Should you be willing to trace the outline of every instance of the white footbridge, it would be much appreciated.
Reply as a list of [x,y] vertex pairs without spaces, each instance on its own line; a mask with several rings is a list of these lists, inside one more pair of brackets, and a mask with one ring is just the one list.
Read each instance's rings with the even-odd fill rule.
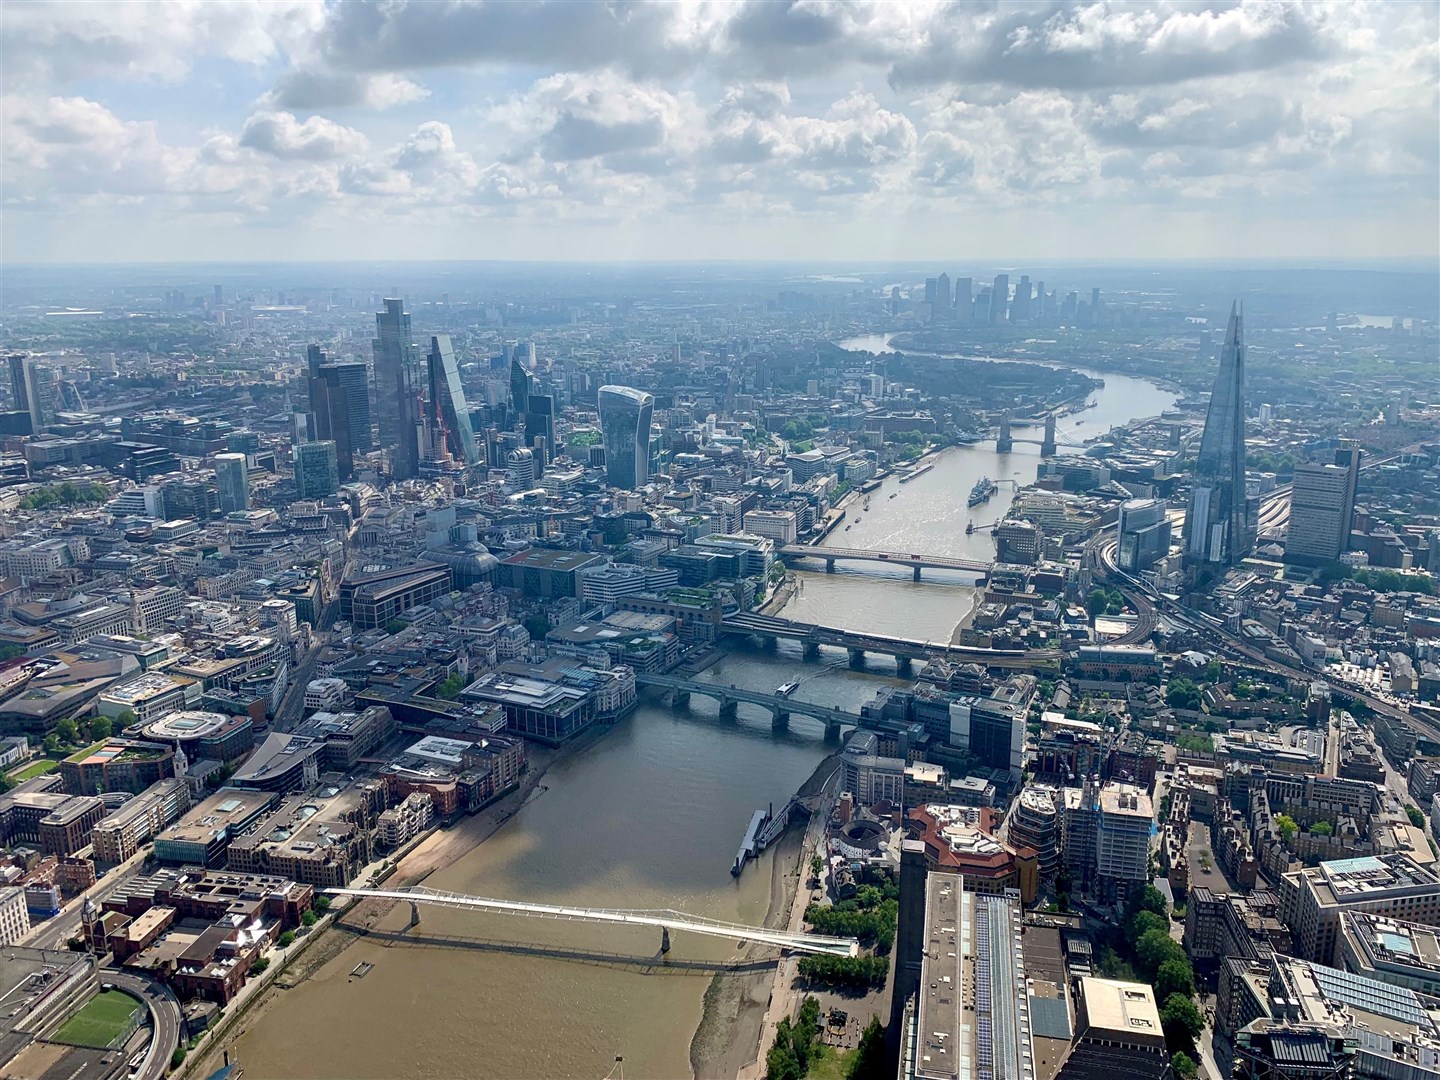
[[404,902],[411,904],[411,926],[418,924],[420,904],[551,919],[660,928],[662,932],[661,953],[669,952],[671,930],[774,946],[790,952],[855,957],[859,952],[858,942],[852,938],[805,934],[792,934],[785,931],[716,921],[673,910],[612,909],[560,906],[456,894],[422,887],[411,887],[391,890],[374,889],[330,888],[323,891],[330,895]]

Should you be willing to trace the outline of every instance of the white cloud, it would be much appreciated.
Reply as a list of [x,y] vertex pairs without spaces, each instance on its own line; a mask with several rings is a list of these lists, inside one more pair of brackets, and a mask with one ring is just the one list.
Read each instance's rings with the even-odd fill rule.
[[369,141],[359,132],[321,116],[312,116],[302,122],[289,112],[256,113],[246,121],[239,139],[240,145],[283,160],[326,161],[353,157],[365,151]]

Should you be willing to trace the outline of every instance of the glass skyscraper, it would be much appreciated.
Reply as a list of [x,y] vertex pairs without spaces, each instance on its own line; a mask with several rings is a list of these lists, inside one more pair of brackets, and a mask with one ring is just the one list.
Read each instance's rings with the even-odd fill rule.
[[461,384],[457,361],[449,335],[436,335],[431,338],[427,361],[431,406],[437,417],[443,420],[448,433],[447,442],[450,453],[468,465],[478,465],[480,458]]
[[1192,489],[1184,526],[1185,559],[1190,564],[1234,565],[1249,554],[1254,545],[1255,525],[1249,511],[1245,470],[1243,313],[1233,304],[1194,470]]
[[248,482],[248,460],[244,453],[220,453],[215,455],[214,461],[218,493],[219,507],[222,513],[227,513],[249,509]]
[[612,385],[599,388],[597,400],[606,458],[607,481],[610,486],[627,490],[636,490],[648,483],[649,441],[654,402],[650,394],[625,386]]
[[410,479],[419,473],[420,398],[424,387],[417,348],[413,342],[410,317],[404,310],[403,300],[386,298],[384,311],[376,314],[377,336],[372,342],[379,442],[391,454],[392,474],[395,479]]

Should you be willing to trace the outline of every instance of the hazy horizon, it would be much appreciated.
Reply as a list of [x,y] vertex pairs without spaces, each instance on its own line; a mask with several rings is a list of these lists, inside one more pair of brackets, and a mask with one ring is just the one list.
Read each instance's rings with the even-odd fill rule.
[[1434,4],[910,3],[441,4],[273,3],[6,4],[0,32],[4,55],[3,249],[9,266],[38,264],[471,260],[558,263],[709,262],[905,263],[1208,260],[1430,260],[1440,259],[1440,137],[1437,68],[1440,10]]

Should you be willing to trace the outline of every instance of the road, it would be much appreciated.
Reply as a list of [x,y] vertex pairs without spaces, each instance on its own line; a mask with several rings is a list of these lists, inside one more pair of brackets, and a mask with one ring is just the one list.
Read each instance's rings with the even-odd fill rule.
[[306,688],[314,676],[314,671],[324,646],[322,635],[316,633],[315,643],[293,672],[290,684],[272,723],[272,729],[276,731],[288,732],[296,725],[302,716]]
[[141,1068],[135,1076],[136,1080],[161,1080],[169,1065],[171,1056],[180,1039],[182,1016],[180,1005],[174,994],[161,982],[123,970],[102,968],[100,972],[101,981],[125,990],[146,1004],[149,1011],[152,1034]]

